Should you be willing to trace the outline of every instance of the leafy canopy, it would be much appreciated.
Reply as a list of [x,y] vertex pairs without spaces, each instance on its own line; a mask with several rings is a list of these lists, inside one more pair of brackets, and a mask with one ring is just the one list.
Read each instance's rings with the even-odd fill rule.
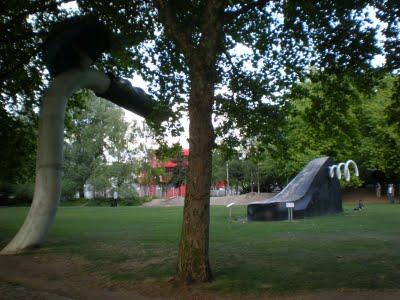
[[[230,137],[227,141],[235,142],[238,138],[231,128],[242,128],[240,136],[244,137],[270,133],[282,117],[277,107],[284,99],[288,86],[308,73],[311,67],[335,74],[350,72],[364,82],[370,77],[370,63],[373,56],[383,51],[376,44],[377,26],[370,17],[375,10],[379,19],[389,24],[383,31],[387,38],[384,44],[389,68],[398,68],[398,42],[395,38],[399,33],[398,16],[399,8],[395,1],[258,1],[224,1],[224,10],[218,18],[223,24],[215,66],[207,66],[210,78],[220,90],[214,112],[222,117],[217,134]],[[175,108],[177,113],[170,123],[164,125],[164,129],[170,129],[173,134],[179,134],[180,126],[176,123],[182,111],[186,110],[191,81],[189,62],[195,60],[201,65],[207,53],[201,41],[206,38],[204,30],[207,1],[102,1],[78,0],[78,9],[73,14],[95,13],[110,27],[116,37],[111,54],[104,56],[99,66],[130,78],[133,72],[139,72],[150,84],[150,89],[157,99]],[[50,25],[71,14],[61,4],[71,1],[56,1],[41,1],[39,5],[32,0],[17,4],[11,0],[5,4],[5,14],[1,16],[2,37],[7,37],[7,42],[2,44],[0,55],[1,65],[1,76],[0,99],[3,106],[10,102],[30,108],[38,99],[47,82],[43,76],[45,69],[39,55],[40,45]],[[170,32],[168,23],[175,23],[179,35]]]

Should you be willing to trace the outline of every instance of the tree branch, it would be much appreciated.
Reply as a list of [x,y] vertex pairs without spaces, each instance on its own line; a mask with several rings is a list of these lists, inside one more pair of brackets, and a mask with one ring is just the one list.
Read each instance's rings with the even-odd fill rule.
[[239,16],[242,14],[246,13],[251,10],[256,8],[260,9],[266,5],[271,0],[259,0],[247,4],[238,9],[234,11],[226,12],[224,14],[224,21],[230,21]]
[[153,2],[158,11],[161,21],[165,27],[166,33],[186,55],[190,55],[194,50],[194,46],[193,42],[191,38],[191,34],[188,28],[182,28],[182,26],[179,26],[178,21],[176,17],[172,11],[171,8],[166,1],[160,0],[153,0]]
[[222,41],[221,34],[223,23],[222,25],[221,15],[223,15],[224,5],[224,1],[207,1],[206,6],[204,13],[204,21],[201,27],[201,37],[199,47],[203,53],[202,54],[205,60],[205,61],[201,63],[205,63],[213,65],[215,61],[217,55],[218,49]]

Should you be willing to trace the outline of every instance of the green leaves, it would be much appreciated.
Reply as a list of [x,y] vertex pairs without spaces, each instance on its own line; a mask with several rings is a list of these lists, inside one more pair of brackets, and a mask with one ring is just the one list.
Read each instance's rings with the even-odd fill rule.
[[[274,118],[280,118],[269,111],[276,109],[271,104],[282,104],[286,93],[296,81],[307,75],[312,67],[323,70],[327,74],[352,74],[362,78],[365,87],[371,86],[369,82],[371,66],[370,62],[374,55],[382,52],[376,44],[377,25],[371,21],[371,12],[377,12],[377,17],[389,24],[383,31],[387,38],[384,43],[388,57],[388,67],[395,69],[399,61],[396,50],[399,44],[395,37],[399,31],[398,5],[393,1],[367,3],[363,1],[317,1],[257,1],[226,1],[224,10],[219,18],[224,23],[222,37],[217,53],[217,63],[214,71],[218,71],[216,85],[229,88],[223,100],[218,102],[215,113],[229,119],[223,126],[229,127],[233,124],[249,135],[256,134],[257,128],[275,127]],[[133,72],[140,73],[150,84],[150,91],[161,104],[150,123],[162,135],[166,130],[179,135],[182,129],[179,123],[180,112],[186,110],[191,83],[189,79],[189,60],[204,62],[204,53],[196,50],[203,35],[202,28],[206,21],[204,9],[206,1],[169,1],[165,3],[181,31],[189,32],[190,43],[195,47],[189,57],[167,33],[166,26],[157,8],[147,1],[129,1],[105,2],[82,0],[76,2],[80,10],[73,12],[79,14],[96,13],[115,35],[111,54],[104,55],[98,66],[119,75],[131,77]],[[42,38],[51,24],[63,18],[68,14],[54,1],[44,1],[38,4],[27,1],[22,3],[9,2],[4,9],[6,13],[1,18],[3,35],[8,38],[0,50],[1,72],[5,77],[1,86],[0,100],[4,104],[12,100],[15,104],[26,103],[27,107],[38,104],[38,96],[46,85],[43,79],[43,65],[37,53]],[[265,119],[262,123],[239,121],[243,110],[254,119]],[[170,109],[174,111],[165,122],[160,125],[160,116]],[[246,46],[250,51],[238,55],[237,45]],[[268,138],[272,130],[264,130],[261,134]],[[222,135],[228,134],[223,129],[216,131]],[[235,18],[227,17],[234,12]]]
[[64,193],[70,195],[82,190],[85,183],[89,183],[99,190],[103,190],[113,186],[118,189],[122,185],[134,182],[137,165],[136,158],[137,150],[135,144],[137,138],[140,130],[136,127],[136,123],[128,124],[124,119],[124,112],[119,108],[103,99],[97,98],[91,93],[81,93],[78,97],[81,102],[83,107],[79,109],[75,108],[68,114],[74,116],[67,131],[67,137],[65,145],[65,158]]
[[355,160],[362,170],[379,170],[386,173],[388,177],[398,176],[399,164],[397,163],[400,150],[398,141],[400,137],[395,123],[387,123],[388,117],[387,113],[393,105],[392,98],[396,90],[393,89],[395,80],[388,76],[377,85],[373,94],[369,92],[365,93],[355,85],[351,77],[322,76],[324,77],[313,77],[313,82],[309,81],[294,88],[290,98],[290,108],[282,130],[282,139],[265,145],[264,161],[281,174],[287,177],[292,177],[310,160],[319,156],[332,156],[336,161]]
[[0,185],[3,183],[11,184],[18,183],[23,183],[28,181],[32,182],[34,175],[36,152],[36,123],[19,116],[11,116],[0,105],[0,140],[2,141],[2,145],[0,148]]
[[[371,59],[377,54],[387,55],[387,70],[399,70],[399,6],[396,1],[313,1],[250,1],[224,1],[224,9],[218,17],[223,27],[216,53],[216,64],[207,68],[209,82],[224,91],[215,95],[214,113],[220,121],[216,131],[225,147],[244,146],[251,137],[262,142],[263,148],[286,152],[290,150],[284,134],[286,118],[291,118],[292,126],[301,118],[314,141],[325,140],[325,144],[318,146],[318,150],[303,151],[297,162],[317,152],[336,154],[332,149],[347,147],[353,137],[353,144],[357,144],[360,138],[353,125],[357,116],[350,103],[359,98],[357,90],[362,87],[364,91],[372,87],[376,71],[371,66]],[[115,35],[115,41],[110,53],[102,57],[97,66],[129,78],[136,71],[150,84],[150,91],[160,104],[148,121],[161,137],[167,131],[178,136],[182,130],[179,120],[182,112],[186,111],[193,83],[190,76],[190,61],[194,65],[203,65],[208,51],[199,51],[200,41],[209,39],[202,30],[206,22],[205,1],[165,1],[181,33],[189,33],[184,47],[168,34],[167,25],[157,8],[147,1],[106,1],[78,0],[76,14],[96,13]],[[3,107],[13,107],[15,112],[33,119],[40,95],[47,84],[45,71],[38,53],[42,40],[50,25],[72,13],[65,11],[54,1],[16,3],[8,1],[3,9],[5,13],[0,17],[1,37],[8,37],[1,43],[0,54],[0,102]],[[292,110],[293,115],[287,116],[288,102],[293,100],[294,94],[293,86],[308,76],[316,83],[311,90],[298,90],[309,103],[301,109]],[[81,101],[71,101],[70,106],[77,107],[77,112],[67,116],[68,133],[72,134],[75,120],[84,108]],[[370,19],[375,12],[378,19],[387,23],[379,34],[386,36],[383,42],[384,53],[377,43],[378,25]],[[396,97],[389,109],[391,125],[397,124],[398,106]],[[307,145],[305,134],[297,130],[296,135],[303,140],[300,145]],[[193,48],[189,54],[182,49]],[[292,90],[292,96],[288,99],[288,92]],[[162,118],[167,113],[167,122]]]

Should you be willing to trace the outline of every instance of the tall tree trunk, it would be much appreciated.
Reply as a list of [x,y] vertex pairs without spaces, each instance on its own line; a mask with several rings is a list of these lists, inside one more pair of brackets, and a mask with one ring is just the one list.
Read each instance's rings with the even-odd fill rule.
[[191,92],[189,102],[189,115],[190,121],[189,132],[190,136],[189,141],[190,150],[189,157],[189,164],[187,178],[187,193],[185,198],[182,229],[178,259],[178,278],[183,281],[188,283],[195,282],[206,282],[211,281],[212,277],[208,256],[209,246],[210,193],[211,181],[212,148],[214,143],[214,133],[212,123],[212,109],[214,93],[214,89],[212,77],[207,76],[205,70],[196,70],[191,72]]
[[250,179],[251,193],[254,193],[253,184],[253,172],[251,169],[250,175]]
[[260,194],[260,180],[259,171],[259,167],[257,163],[257,193]]
[[189,67],[190,86],[189,109],[190,124],[189,129],[189,144],[190,148],[189,159],[189,165],[187,175],[187,191],[185,199],[182,228],[177,267],[177,279],[187,283],[196,282],[206,282],[212,279],[208,255],[209,241],[210,197],[211,177],[212,149],[214,142],[214,132],[212,124],[212,112],[214,96],[214,85],[216,81],[216,61],[222,39],[222,16],[226,1],[219,0],[207,1],[202,14],[204,19],[201,25],[201,36],[199,42],[192,40],[192,35],[190,29],[180,26],[173,7],[169,2],[158,0],[155,4],[159,12],[160,18],[165,27],[166,33],[175,43],[184,55]]
[[79,191],[79,198],[84,198],[84,189],[83,184],[81,188],[80,187],[78,193]]

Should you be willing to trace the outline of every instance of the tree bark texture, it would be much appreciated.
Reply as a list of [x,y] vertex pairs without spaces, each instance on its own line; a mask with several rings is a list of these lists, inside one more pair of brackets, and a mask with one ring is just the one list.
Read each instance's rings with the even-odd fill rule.
[[4,249],[0,253],[2,255],[8,255],[17,254],[31,248],[40,246],[43,242],[54,220],[55,216],[60,200],[63,157],[64,121],[65,111],[67,101],[74,91],[83,88],[89,88],[99,92],[104,92],[108,88],[110,81],[106,75],[99,71],[87,69],[74,69],[65,72],[56,77],[45,94],[42,99],[41,109],[39,121],[39,135],[36,165],[36,171],[35,188],[33,201],[24,223],[16,235]]
[[187,283],[196,282],[210,282],[212,278],[208,255],[209,245],[210,197],[212,153],[214,138],[213,128],[211,119],[214,93],[213,84],[208,82],[207,78],[199,78],[202,76],[196,76],[192,82],[192,86],[189,104],[189,116],[190,120],[189,133],[190,137],[189,142],[190,149],[189,158],[189,164],[187,176],[187,193],[185,197],[182,230],[179,250],[178,263],[178,278]]
[[198,45],[191,51],[185,53],[189,66],[190,89],[189,104],[189,145],[190,149],[189,156],[189,163],[187,175],[187,192],[185,197],[182,228],[177,267],[177,278],[185,283],[208,282],[212,280],[212,274],[209,261],[209,234],[210,212],[210,195],[212,164],[212,150],[214,146],[214,131],[212,123],[212,112],[214,100],[214,87],[216,80],[216,62],[220,44],[222,40],[222,23],[221,18],[224,8],[224,1],[208,1],[204,12],[205,20],[201,27],[202,36]]

